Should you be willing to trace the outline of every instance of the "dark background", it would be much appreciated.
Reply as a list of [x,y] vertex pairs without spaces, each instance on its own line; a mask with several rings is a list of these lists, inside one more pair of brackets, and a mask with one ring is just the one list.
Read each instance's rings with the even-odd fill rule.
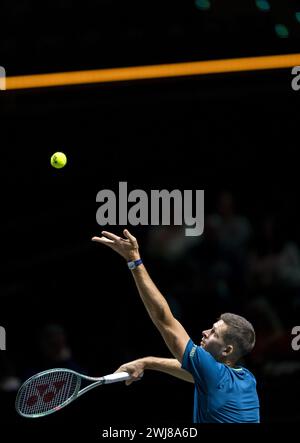
[[[257,349],[244,363],[256,374],[261,402],[261,419],[264,424],[282,424],[291,426],[299,421],[299,356],[291,347],[291,330],[299,321],[300,292],[299,273],[299,194],[298,137],[300,93],[291,89],[291,69],[110,84],[0,92],[0,113],[2,160],[1,177],[1,243],[2,255],[0,324],[7,329],[7,351],[1,351],[1,412],[10,430],[32,439],[50,433],[97,433],[105,424],[190,424],[192,420],[193,386],[163,374],[147,372],[143,381],[128,387],[119,384],[94,390],[59,413],[33,422],[17,417],[14,410],[15,388],[7,389],[7,377],[13,376],[16,383],[41,370],[65,364],[97,377],[114,371],[123,363],[145,355],[171,356],[147,315],[123,260],[111,251],[91,242],[90,238],[102,231],[96,222],[96,193],[102,189],[118,190],[119,181],[128,181],[128,189],[205,189],[205,227],[203,236],[173,255],[172,246],[177,245],[177,232],[171,227],[161,233],[144,226],[130,228],[138,238],[146,266],[176,315],[196,342],[201,338],[201,331],[211,325],[222,312],[229,311],[244,315],[252,321],[257,331]],[[152,2],[146,6],[140,2],[86,1],[84,5],[66,1],[44,2],[39,6],[31,2],[4,2],[2,10],[6,25],[1,29],[0,63],[10,75],[61,71],[298,52],[300,25],[294,16],[300,9],[299,2],[270,1],[271,11],[260,11],[254,1],[211,1],[210,10],[200,10],[193,1]],[[219,231],[213,223],[218,212],[221,225],[226,221],[218,203],[225,190],[235,202],[235,216],[252,228],[240,249],[224,250]],[[44,354],[47,345],[56,349],[69,347],[73,353],[69,361],[47,359]],[[65,152],[69,161],[63,170],[55,170],[50,165],[50,156],[57,151]],[[279,23],[285,24],[290,32],[288,38],[280,38],[273,27]],[[112,227],[113,232],[120,233],[123,227]]]

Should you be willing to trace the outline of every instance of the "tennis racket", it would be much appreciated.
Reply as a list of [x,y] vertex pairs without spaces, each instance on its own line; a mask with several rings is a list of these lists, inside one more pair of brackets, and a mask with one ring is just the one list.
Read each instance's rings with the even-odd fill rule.
[[[17,395],[15,405],[17,411],[21,416],[29,418],[35,418],[42,417],[55,412],[66,406],[83,394],[100,385],[113,383],[127,380],[131,378],[127,372],[120,372],[111,374],[98,378],[85,376],[72,370],[61,368],[55,368],[34,375],[24,382],[20,388]],[[84,380],[92,382],[80,390],[82,382]]]

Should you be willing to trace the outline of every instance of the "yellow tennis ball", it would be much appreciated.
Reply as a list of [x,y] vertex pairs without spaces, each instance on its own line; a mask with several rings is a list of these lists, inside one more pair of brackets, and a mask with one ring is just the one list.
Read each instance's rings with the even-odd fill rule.
[[56,168],[58,169],[62,168],[66,165],[67,161],[67,159],[66,155],[62,152],[55,152],[51,157],[51,165]]

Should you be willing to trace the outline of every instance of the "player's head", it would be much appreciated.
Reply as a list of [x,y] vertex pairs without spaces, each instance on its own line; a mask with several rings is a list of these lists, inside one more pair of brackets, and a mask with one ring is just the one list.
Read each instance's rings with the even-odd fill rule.
[[212,328],[202,332],[203,338],[202,336],[201,346],[213,356],[218,361],[228,364],[233,364],[252,350],[255,344],[255,332],[252,324],[243,317],[230,313],[225,313],[220,316],[217,322],[215,322]]

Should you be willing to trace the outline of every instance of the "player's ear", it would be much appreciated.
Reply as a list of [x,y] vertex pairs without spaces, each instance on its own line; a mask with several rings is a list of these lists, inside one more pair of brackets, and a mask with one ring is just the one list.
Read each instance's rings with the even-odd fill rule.
[[224,349],[223,350],[222,354],[225,358],[226,357],[232,354],[233,352],[233,346],[231,345],[226,345]]

